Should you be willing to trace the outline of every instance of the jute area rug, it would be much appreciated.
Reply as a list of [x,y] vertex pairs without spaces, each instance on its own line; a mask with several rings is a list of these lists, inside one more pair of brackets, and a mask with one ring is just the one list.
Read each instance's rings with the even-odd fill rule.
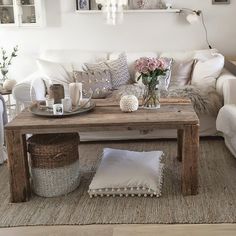
[[[180,184],[180,176],[181,164],[176,161],[176,151],[177,145],[175,140],[161,141],[124,142],[91,144],[82,144],[80,147],[81,169],[83,169],[82,180],[80,187],[75,191],[66,196],[54,198],[42,198],[37,196],[33,196],[30,202],[14,204],[9,203],[9,191],[7,165],[0,166],[0,227],[15,226],[42,225],[68,225],[103,224],[125,224],[184,223],[229,223],[236,222],[236,160],[226,148],[222,139],[205,139],[200,142],[200,163],[199,167],[200,193],[196,196],[183,197],[181,193]],[[122,197],[96,198],[90,199],[87,193],[88,187],[97,165],[101,154],[104,147],[118,148],[141,151],[146,150],[164,150],[166,156],[164,161],[166,166],[164,174],[163,194],[160,198],[128,197]]]

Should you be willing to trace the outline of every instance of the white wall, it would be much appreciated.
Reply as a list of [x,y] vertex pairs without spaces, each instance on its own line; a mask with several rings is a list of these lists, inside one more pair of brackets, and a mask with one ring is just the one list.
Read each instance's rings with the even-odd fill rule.
[[[30,63],[43,51],[48,48],[55,49],[63,48],[72,49],[74,48],[86,50],[100,50],[111,51],[115,50],[138,51],[148,51],[153,50],[157,51],[170,50],[184,50],[206,48],[205,37],[202,24],[190,25],[178,14],[148,13],[131,13],[125,14],[124,24],[116,26],[107,26],[101,14],[81,14],[75,13],[75,0],[45,0],[46,10],[46,27],[39,29],[6,29],[0,28],[0,45],[8,48],[18,44],[20,48],[21,56],[14,63],[18,65],[22,63],[22,67],[25,72],[21,72],[15,71],[14,76],[21,79],[23,73],[28,73],[34,69]],[[209,33],[209,39],[212,46],[217,48],[223,53],[228,56],[236,56],[236,29],[235,25],[236,15],[236,0],[231,0],[231,5],[212,5],[210,0],[173,0],[174,7],[179,8],[185,7],[202,10],[204,14],[206,23]],[[23,62],[23,55],[30,55],[33,57]]]

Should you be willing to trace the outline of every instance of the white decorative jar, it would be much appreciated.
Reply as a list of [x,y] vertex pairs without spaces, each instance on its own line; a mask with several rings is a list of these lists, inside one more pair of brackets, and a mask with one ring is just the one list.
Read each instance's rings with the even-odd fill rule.
[[16,84],[17,83],[16,80],[10,79],[6,79],[3,83],[3,89],[8,91],[12,91],[13,88]]
[[120,101],[120,107],[121,111],[126,112],[132,112],[138,110],[139,104],[139,102],[136,96],[132,95],[125,95],[124,97],[123,95]]

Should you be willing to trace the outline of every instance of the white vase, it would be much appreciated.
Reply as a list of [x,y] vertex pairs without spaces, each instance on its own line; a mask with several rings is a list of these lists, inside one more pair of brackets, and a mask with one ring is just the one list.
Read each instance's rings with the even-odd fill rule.
[[6,79],[3,83],[3,89],[8,91],[12,91],[13,88],[16,84],[17,83],[16,80],[10,79]]
[[82,98],[82,83],[70,83],[69,86],[69,94],[72,101],[72,105],[75,107],[78,107],[80,104],[80,102]]

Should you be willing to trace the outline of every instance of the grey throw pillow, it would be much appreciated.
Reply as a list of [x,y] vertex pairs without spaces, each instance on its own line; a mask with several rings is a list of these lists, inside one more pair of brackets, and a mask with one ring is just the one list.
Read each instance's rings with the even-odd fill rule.
[[114,60],[109,60],[104,62],[93,64],[89,63],[85,63],[85,65],[89,71],[105,70],[109,69],[111,74],[112,85],[114,89],[117,89],[119,86],[131,83],[130,75],[128,70],[127,59],[125,53],[123,53],[119,55],[118,59]]
[[94,72],[86,71],[74,71],[74,78],[75,82],[79,82],[82,83],[83,94],[88,97],[92,92],[92,98],[103,98],[107,97],[112,89],[111,79],[110,72],[107,70],[103,71],[92,71]]
[[174,61],[172,68],[172,73],[171,77],[170,86],[180,87],[183,86],[188,85],[191,83],[192,75],[193,70],[197,60],[189,60],[187,61]]

